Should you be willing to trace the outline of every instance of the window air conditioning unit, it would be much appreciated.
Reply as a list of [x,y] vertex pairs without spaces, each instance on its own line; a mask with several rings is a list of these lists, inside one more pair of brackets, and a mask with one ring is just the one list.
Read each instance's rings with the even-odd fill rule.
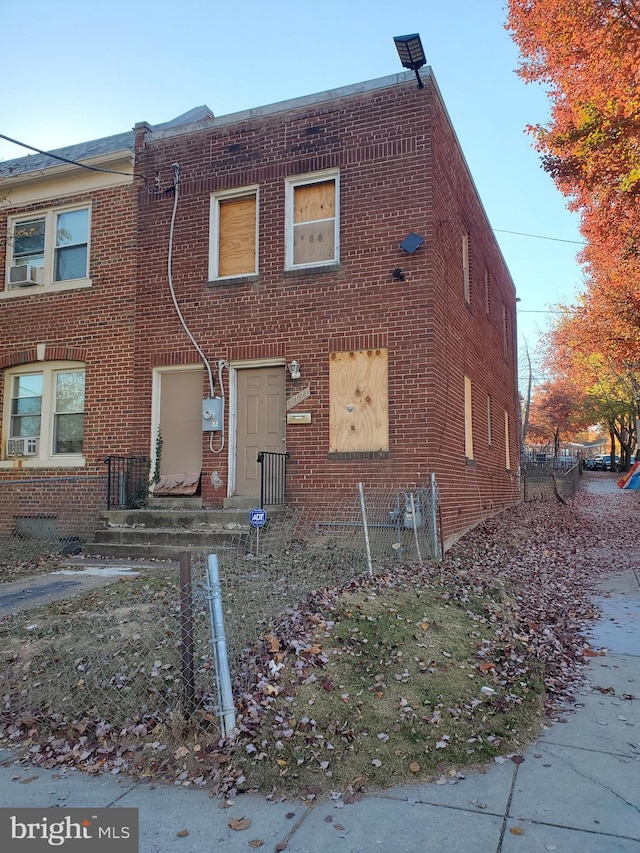
[[28,264],[10,267],[9,272],[9,285],[16,287],[34,286],[41,283],[42,269]]
[[7,457],[13,457],[34,456],[38,454],[39,450],[39,438],[31,437],[33,438],[7,438]]

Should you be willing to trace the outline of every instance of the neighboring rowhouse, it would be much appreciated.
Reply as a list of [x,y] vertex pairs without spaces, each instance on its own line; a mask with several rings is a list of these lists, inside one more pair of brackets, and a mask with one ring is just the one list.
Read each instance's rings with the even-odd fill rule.
[[[31,506],[58,513],[52,496],[100,505],[106,455],[150,456],[156,495],[200,494],[203,507],[219,507],[260,495],[258,453],[286,454],[286,502],[305,505],[353,493],[359,481],[369,490],[427,485],[434,473],[441,491],[443,536],[448,543],[482,518],[519,500],[514,288],[476,191],[432,75],[424,73],[425,87],[418,89],[410,72],[218,118],[199,111],[190,125],[135,128],[135,163],[127,166],[145,180],[81,172],[73,166],[44,164],[40,176],[13,176],[1,183],[8,233],[0,348],[4,401],[0,497],[19,486],[25,515]],[[36,456],[7,456],[11,440],[39,437]],[[78,263],[59,280],[63,249]],[[41,260],[32,237],[45,228]],[[55,218],[67,213],[75,219],[53,225]],[[20,275],[37,279],[23,288]]]
[[[52,156],[36,154],[0,164],[0,393],[2,417],[0,460],[0,535],[15,530],[38,536],[83,536],[95,529],[97,513],[106,507],[106,456],[129,453],[136,440],[133,417],[137,392],[133,380],[135,335],[137,200],[134,179],[134,132],[129,132],[61,149]],[[183,118],[189,122],[207,112],[197,109]]]

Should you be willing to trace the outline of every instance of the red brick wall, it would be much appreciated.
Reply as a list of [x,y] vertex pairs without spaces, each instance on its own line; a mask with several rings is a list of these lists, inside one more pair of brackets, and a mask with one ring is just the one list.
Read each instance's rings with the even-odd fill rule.
[[[37,343],[47,344],[47,358],[72,357],[86,362],[85,469],[0,468],[0,515],[6,528],[14,514],[55,512],[65,528],[75,518],[80,527],[101,507],[107,454],[150,454],[153,367],[200,362],[173,308],[167,281],[169,227],[174,199],[172,163],[180,164],[180,190],[174,237],[173,273],[176,295],[190,329],[215,369],[218,360],[275,358],[299,360],[303,378],[293,383],[287,373],[287,398],[308,386],[312,392],[301,408],[312,413],[312,424],[287,424],[288,493],[292,502],[308,502],[353,492],[358,481],[370,489],[424,485],[435,472],[442,494],[444,536],[450,541],[482,517],[517,501],[518,448],[515,365],[515,293],[432,81],[423,90],[407,83],[216,125],[191,133],[161,134],[138,140],[137,172],[159,178],[159,194],[136,187],[137,213],[131,188],[104,189],[92,195],[91,289],[5,299],[0,314],[0,395],[3,389],[4,368],[33,359]],[[329,457],[329,354],[334,351],[388,347],[389,451],[385,457],[349,459]],[[336,269],[284,272],[285,178],[327,168],[340,169],[340,266]],[[259,276],[250,282],[207,285],[210,192],[251,184],[260,185]],[[219,506],[227,493],[228,456],[210,452],[207,435],[203,436],[203,505]],[[469,465],[464,459],[464,375],[473,382],[474,461]],[[470,234],[472,290],[471,306],[463,298],[461,233]],[[426,238],[422,247],[410,256],[398,247],[411,230]],[[512,472],[505,471],[504,410],[510,411]],[[510,353],[503,357],[502,304],[512,319]],[[493,403],[493,445],[487,446],[486,395]],[[485,315],[484,269],[489,270],[492,313]],[[6,214],[23,212],[11,208],[0,213],[0,232],[6,228]],[[396,282],[390,273],[401,266],[406,280]],[[4,273],[4,241],[0,241],[0,280]],[[210,477],[215,471],[224,485],[214,489]],[[79,195],[64,203],[88,200]]]
[[[0,233],[6,233],[7,216],[46,209],[54,205],[91,202],[91,209],[90,289],[24,295],[0,302],[0,399],[3,399],[5,368],[37,361],[36,345],[45,343],[45,360],[68,359],[85,361],[86,381],[84,452],[86,467],[79,469],[35,468],[16,460],[10,467],[0,467],[0,523],[5,529],[15,514],[51,513],[57,515],[66,536],[72,528],[83,529],[94,523],[97,510],[105,508],[106,486],[106,467],[103,460],[108,454],[129,454],[137,438],[134,428],[135,387],[133,383],[136,274],[135,263],[136,217],[134,205],[135,194],[131,187],[119,187],[57,199],[52,202],[4,209],[0,215]],[[4,288],[6,240],[0,241],[0,288]]]
[[[444,534],[450,539],[483,516],[518,500],[515,472],[518,460],[514,357],[504,360],[502,340],[502,302],[515,316],[513,288],[434,88],[404,84],[158,140],[150,139],[140,153],[136,168],[171,185],[173,162],[180,163],[180,192],[174,239],[174,281],[179,302],[192,332],[210,360],[270,357],[300,360],[303,378],[297,384],[288,379],[287,397],[308,385],[312,392],[303,409],[312,413],[311,425],[287,425],[287,449],[290,453],[288,492],[292,501],[308,501],[353,488],[359,480],[371,489],[426,482],[434,471],[442,490]],[[389,407],[390,449],[387,458],[328,459],[328,397],[329,353],[345,345],[366,349],[375,338],[389,348]],[[141,284],[137,308],[137,388],[139,395],[139,434],[148,436],[152,366],[171,358],[186,362],[198,360],[172,308],[165,274],[172,193],[152,198],[142,192],[139,226],[139,277]],[[284,273],[284,178],[326,168],[341,169],[341,261],[339,269]],[[260,185],[260,273],[256,281],[207,286],[210,192],[250,184]],[[474,383],[475,464],[464,463],[463,378],[466,372]],[[212,455],[204,442],[203,497],[206,504],[221,503],[226,487],[213,491],[209,478],[214,469],[226,483],[227,454]],[[472,305],[467,308],[463,298],[461,240],[463,228],[471,235]],[[510,411],[513,474],[504,470],[504,408]],[[411,230],[427,240],[414,255],[402,252],[397,246]],[[492,394],[494,447],[486,446],[486,393]],[[493,312],[485,317],[484,266],[490,271]],[[397,265],[404,270],[405,282],[394,281],[390,274]]]

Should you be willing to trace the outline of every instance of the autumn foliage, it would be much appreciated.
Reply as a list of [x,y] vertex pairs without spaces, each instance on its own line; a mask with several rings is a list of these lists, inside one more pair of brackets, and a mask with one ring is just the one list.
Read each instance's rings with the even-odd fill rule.
[[568,200],[569,207],[581,214],[581,230],[587,244],[580,256],[587,275],[585,291],[572,314],[563,318],[550,337],[546,363],[559,376],[581,386],[589,399],[601,398],[606,385],[615,402],[625,393],[627,407],[635,401],[640,373],[640,2],[630,0],[509,0],[507,28],[521,51],[520,77],[547,86],[551,107],[549,123],[530,127],[545,167]]

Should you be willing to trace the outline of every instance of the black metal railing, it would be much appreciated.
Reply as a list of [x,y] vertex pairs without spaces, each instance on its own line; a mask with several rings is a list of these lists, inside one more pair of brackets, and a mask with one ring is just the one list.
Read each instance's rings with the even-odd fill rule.
[[147,457],[137,456],[109,456],[103,461],[108,465],[107,480],[107,510],[118,509],[133,509],[142,507],[146,505],[149,493],[149,481],[150,461]]
[[261,467],[260,478],[260,507],[264,509],[264,505],[277,505],[285,503],[286,472],[286,462],[289,458],[289,453],[278,453],[266,451],[259,451],[257,460]]

